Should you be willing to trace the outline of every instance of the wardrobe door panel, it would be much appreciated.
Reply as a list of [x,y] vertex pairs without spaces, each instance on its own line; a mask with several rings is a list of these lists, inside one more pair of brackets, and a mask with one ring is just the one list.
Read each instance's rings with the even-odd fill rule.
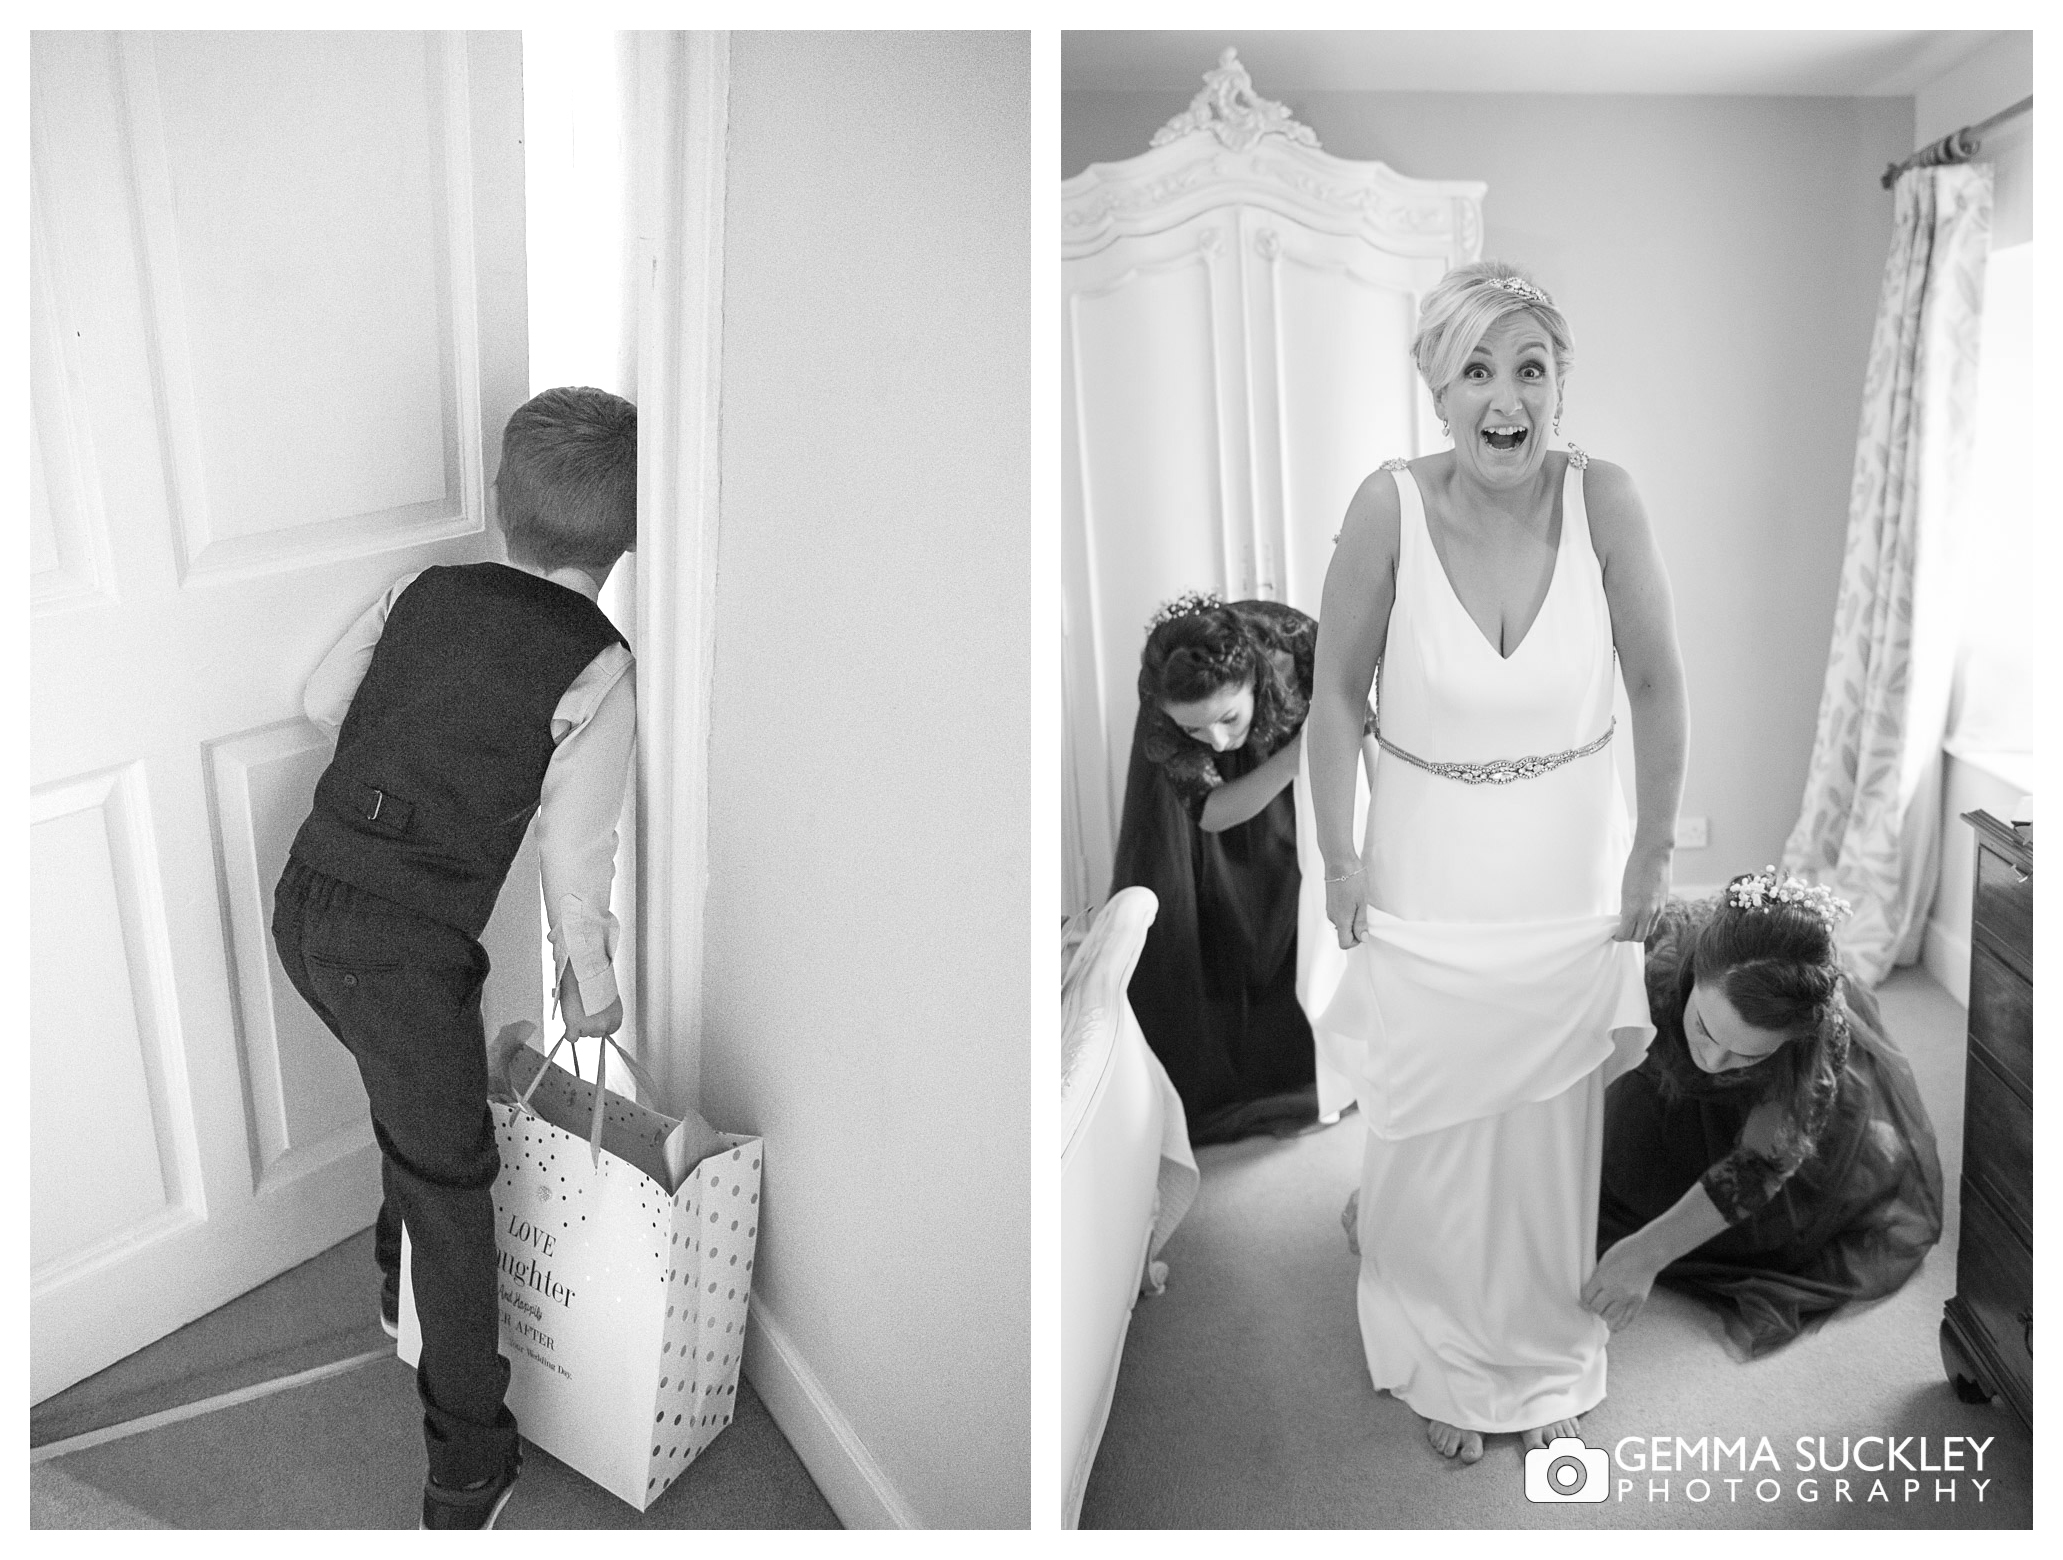
[[1261,99],[1229,50],[1188,110],[1168,123],[1139,157],[1094,165],[1063,184],[1063,905],[1069,913],[1097,905],[1107,893],[1136,705],[1137,664],[1148,617],[1160,603],[1188,589],[1282,601],[1316,615],[1335,534],[1357,484],[1385,458],[1436,448],[1437,423],[1408,356],[1418,301],[1449,267],[1479,255],[1483,184],[1409,179],[1378,163],[1333,157],[1280,105]]

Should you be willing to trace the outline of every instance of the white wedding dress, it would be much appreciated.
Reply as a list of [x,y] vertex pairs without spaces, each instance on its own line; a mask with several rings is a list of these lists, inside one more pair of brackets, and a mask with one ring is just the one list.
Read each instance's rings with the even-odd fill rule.
[[[1631,830],[1611,742],[1540,772],[1483,784],[1428,771],[1395,754],[1464,766],[1563,754],[1590,747],[1613,726],[1616,673],[1609,612],[1584,510],[1581,454],[1573,454],[1562,490],[1562,520],[1552,583],[1535,620],[1509,658],[1499,655],[1461,605],[1433,548],[1416,479],[1391,462],[1402,506],[1396,597],[1379,672],[1377,711],[1382,741],[1363,835],[1371,905],[1369,940],[1342,954],[1322,918],[1323,869],[1308,822],[1303,829],[1305,883],[1322,919],[1299,927],[1304,998],[1319,1046],[1321,1111],[1357,1100],[1367,1134],[1359,1213],[1359,1317],[1371,1378],[1426,1417],[1486,1433],[1529,1429],[1593,1408],[1604,1396],[1606,1327],[1577,1300],[1594,1260],[1604,1084],[1639,1061],[1651,1036],[1639,944],[1611,942]],[[1299,815],[1310,818],[1307,778]]]

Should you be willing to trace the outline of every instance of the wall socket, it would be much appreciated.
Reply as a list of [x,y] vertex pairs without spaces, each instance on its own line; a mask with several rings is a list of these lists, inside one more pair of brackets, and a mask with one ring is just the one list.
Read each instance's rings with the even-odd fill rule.
[[1679,816],[1675,828],[1675,846],[1681,849],[1695,849],[1708,847],[1709,841],[1708,818],[1701,816]]

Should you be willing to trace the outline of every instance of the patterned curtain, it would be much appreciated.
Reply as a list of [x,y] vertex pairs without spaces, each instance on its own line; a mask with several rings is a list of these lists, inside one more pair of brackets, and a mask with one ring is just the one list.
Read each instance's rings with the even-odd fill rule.
[[1868,362],[1832,644],[1800,817],[1784,847],[1787,867],[1833,888],[1855,907],[1841,931],[1841,945],[1857,974],[1873,984],[1918,956],[1939,867],[1941,754],[1959,630],[1954,508],[1973,439],[1980,321],[1993,194],[1988,163],[1907,170],[1897,180],[1895,225]]

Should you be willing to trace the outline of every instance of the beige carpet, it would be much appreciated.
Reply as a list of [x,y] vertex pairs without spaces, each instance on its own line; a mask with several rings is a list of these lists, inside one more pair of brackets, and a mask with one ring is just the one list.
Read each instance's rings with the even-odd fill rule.
[[[1604,1503],[1534,1504],[1527,1499],[1516,1437],[1490,1437],[1483,1461],[1466,1468],[1435,1455],[1410,1409],[1369,1385],[1353,1302],[1356,1270],[1337,1217],[1358,1176],[1362,1130],[1356,1117],[1294,1141],[1257,1140],[1198,1152],[1204,1180],[1196,1204],[1163,1253],[1171,1270],[1166,1294],[1142,1299],[1135,1310],[1110,1420],[1085,1497],[1081,1526],[1147,1528],[1939,1528],[2028,1526],[2032,1510],[2030,1436],[2006,1408],[1959,1403],[1942,1376],[1936,1339],[1943,1304],[1953,1291],[1964,1012],[1923,972],[1901,971],[1880,992],[1890,1029],[1911,1058],[1939,1133],[1950,1190],[1949,1231],[1917,1275],[1895,1297],[1838,1316],[1767,1359],[1743,1363],[1731,1354],[1716,1316],[1695,1301],[1659,1290],[1635,1323],[1612,1340],[1609,1397],[1585,1422],[1585,1441],[1609,1449],[1625,1438],[1744,1439],[1749,1459],[1765,1435],[1779,1464],[1773,1489],[1762,1466],[1689,1472],[1614,1473],[1613,1497]],[[1983,1472],[1890,1474],[1879,1494],[1870,1475],[1821,1473],[1806,1500],[1796,1440],[1824,1437],[1837,1461],[1842,1437],[1989,1437]],[[1843,1502],[1834,1479],[1851,1480]]]
[[36,1447],[390,1346],[380,1325],[371,1229],[367,1229],[30,1409],[30,1445]]
[[[38,1467],[64,1475],[69,1506],[39,1502],[32,1508],[32,1526],[158,1526],[185,1529],[413,1529],[419,1520],[423,1460],[420,1409],[411,1368],[388,1359],[304,1386],[55,1459]],[[736,1419],[649,1511],[642,1513],[527,1443],[522,1476],[498,1526],[507,1529],[837,1528],[838,1521],[756,1396],[741,1383]]]
[[163,1529],[172,1526],[67,1474],[55,1461],[30,1468],[30,1529],[35,1530]]
[[[30,1527],[37,1529],[267,1529],[412,1528],[418,1523],[424,1460],[414,1372],[390,1356],[331,1376],[32,1465]],[[369,1230],[31,1409],[31,1446],[40,1447],[392,1346],[380,1328]],[[640,1512],[527,1443],[523,1475],[498,1525],[503,1528],[837,1528],[837,1517],[748,1383],[740,1381],[735,1419],[648,1512]]]

